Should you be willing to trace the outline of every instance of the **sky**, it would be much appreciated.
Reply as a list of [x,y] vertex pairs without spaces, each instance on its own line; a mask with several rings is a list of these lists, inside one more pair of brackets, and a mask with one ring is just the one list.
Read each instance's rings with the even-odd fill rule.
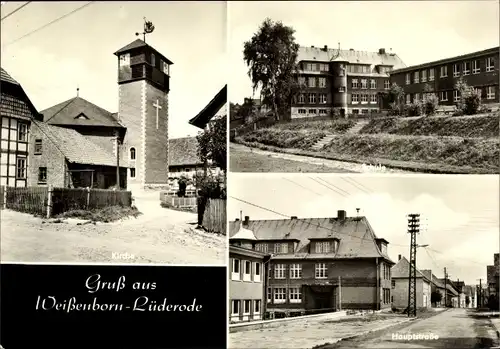
[[247,74],[248,68],[243,61],[243,44],[252,37],[266,17],[294,28],[296,42],[303,46],[338,47],[339,42],[341,48],[375,52],[380,48],[390,49],[400,57],[407,66],[423,63],[491,48],[499,45],[499,1],[482,0],[466,1],[337,1],[271,2],[229,1],[228,6],[228,52],[230,65],[229,100],[235,103],[242,103],[244,98],[252,95],[251,82]]
[[[417,244],[428,244],[428,248],[419,248],[417,252],[417,268],[422,269],[431,269],[436,276],[443,278],[445,266],[452,280],[460,279],[468,284],[479,284],[479,279],[486,280],[486,265],[493,265],[493,254],[499,252],[500,239],[499,224],[499,175],[453,175],[357,176],[341,177],[337,175],[292,175],[274,174],[260,175],[231,173],[229,180],[228,218],[233,221],[241,216],[249,216],[250,220],[269,219],[288,219],[275,213],[302,218],[316,218],[337,217],[337,210],[345,210],[348,216],[357,216],[356,208],[360,208],[359,215],[366,216],[377,236],[389,241],[388,250],[390,258],[396,262],[399,254],[409,259],[410,236],[407,232],[407,215],[413,213],[420,214],[421,231],[417,238]],[[262,208],[277,212],[272,213]]]
[[[113,53],[124,46],[137,39],[135,32],[143,32],[144,16],[155,25],[155,31],[146,37],[146,42],[172,61],[169,100],[169,137],[195,136],[200,129],[188,124],[189,120],[205,107],[227,82],[226,74],[227,60],[226,48],[227,18],[227,3],[222,1],[202,2],[173,1],[169,2],[96,2],[38,31],[19,40],[23,36],[82,6],[86,2],[33,2],[1,21],[1,66],[21,84],[36,108],[40,111],[76,96],[76,88],[80,87],[80,96],[111,112],[118,112],[117,58]],[[0,7],[2,18],[23,4],[22,2],[7,2]]]

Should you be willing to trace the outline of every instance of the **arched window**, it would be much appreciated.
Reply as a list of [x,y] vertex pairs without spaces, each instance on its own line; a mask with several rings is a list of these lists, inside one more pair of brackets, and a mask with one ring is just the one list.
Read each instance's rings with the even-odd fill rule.
[[130,148],[130,160],[135,160],[136,158],[136,152],[135,148],[131,147],[133,148]]

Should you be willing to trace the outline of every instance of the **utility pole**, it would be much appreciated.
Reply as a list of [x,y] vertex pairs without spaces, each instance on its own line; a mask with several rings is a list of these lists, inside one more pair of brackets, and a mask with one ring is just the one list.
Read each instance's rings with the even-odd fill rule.
[[482,279],[479,279],[480,282],[479,287],[479,292],[478,299],[479,297],[479,301],[478,305],[480,309],[481,308],[483,307],[483,298],[482,283]]
[[408,317],[412,316],[416,317],[416,309],[417,305],[416,298],[416,251],[417,249],[416,236],[419,232],[420,222],[420,214],[408,214],[408,232],[411,236],[410,253],[409,279],[408,300]]
[[338,279],[339,287],[338,285],[339,293],[338,291],[339,295],[339,304],[338,306],[340,312],[342,309],[342,305],[341,305],[342,300],[341,291],[341,278],[339,275]]
[[445,289],[445,306],[446,308],[448,304],[447,301],[447,296],[448,292],[447,287],[447,280],[448,274],[447,276],[446,266],[444,269],[444,273]]
[[120,182],[120,146],[119,135],[117,131],[116,136],[116,178],[116,182],[117,190],[119,190],[121,189]]

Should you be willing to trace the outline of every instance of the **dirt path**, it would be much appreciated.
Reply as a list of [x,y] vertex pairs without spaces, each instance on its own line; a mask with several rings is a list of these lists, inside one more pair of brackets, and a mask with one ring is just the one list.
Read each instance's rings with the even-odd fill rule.
[[76,221],[67,220],[62,223],[55,223],[21,213],[8,210],[0,210],[0,217],[1,261],[30,262],[102,262],[127,263],[215,264],[225,264],[226,244],[226,237],[195,230],[196,214],[165,209],[159,206],[159,200],[152,196],[137,198],[135,204],[143,214],[139,217],[112,223],[103,223],[78,225]]

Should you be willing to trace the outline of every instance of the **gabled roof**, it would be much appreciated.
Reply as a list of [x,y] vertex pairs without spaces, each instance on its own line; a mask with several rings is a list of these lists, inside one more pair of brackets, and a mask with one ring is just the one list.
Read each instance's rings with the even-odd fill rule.
[[243,224],[240,223],[240,228],[234,235],[230,237],[230,240],[250,240],[254,241],[257,240],[257,239],[252,231],[243,227]]
[[2,115],[6,115],[20,118],[41,120],[42,117],[33,104],[20,84],[2,68],[0,66],[0,78],[2,97],[0,102]]
[[73,129],[51,125],[44,122],[36,121],[33,123],[40,128],[43,134],[47,138],[54,144],[70,163],[85,164],[90,165],[116,166],[116,156],[115,156],[94,143],[88,138]]
[[183,166],[202,165],[203,163],[198,154],[198,142],[196,137],[185,137],[181,138],[169,139],[169,166]]
[[[404,278],[409,279],[410,264],[408,260],[403,256],[391,269],[391,277],[394,278]],[[416,277],[419,278],[423,278],[428,281],[430,282],[430,278],[429,278],[425,275],[417,268],[416,273]]]
[[314,62],[314,61],[327,63],[333,61],[339,61],[346,62],[350,64],[358,64],[392,66],[394,70],[406,67],[402,60],[396,54],[350,50],[341,50],[328,48],[326,49],[318,47],[306,47],[300,46],[298,53],[298,62],[303,61],[309,61]]
[[[75,97],[46,109],[41,112],[44,116],[44,121],[51,125],[78,126],[97,126],[122,128],[123,127],[118,121],[116,117],[117,113],[112,113],[80,97]],[[79,114],[83,114],[86,118],[79,118]]]
[[157,53],[167,64],[171,65],[174,63],[164,56],[158,51],[151,46],[147,44],[147,43],[140,39],[137,39],[132,42],[127,45],[126,45],[114,53],[114,55],[118,55],[137,49],[144,47],[148,47]]
[[1,69],[0,76],[0,80],[3,82],[7,82],[16,85],[20,85],[17,81],[12,78],[3,68],[0,68]]
[[199,128],[204,129],[209,122],[217,113],[227,102],[227,85],[225,85],[215,96],[208,104],[204,109],[193,118],[189,120],[189,123]]
[[[319,258],[344,259],[371,258],[383,258],[393,264],[388,255],[383,254],[377,246],[375,241],[376,237],[368,221],[365,217],[348,217],[342,220],[335,218],[317,218],[265,220],[252,220],[244,227],[254,232],[255,237],[259,240],[288,240],[292,241],[295,239],[299,241],[295,254],[278,255],[273,258],[277,259],[305,259],[310,258],[315,259]],[[336,254],[309,254],[309,250],[310,238],[338,238],[340,241]],[[239,222],[233,221],[229,223],[229,236],[232,237],[237,233],[240,227]]]

